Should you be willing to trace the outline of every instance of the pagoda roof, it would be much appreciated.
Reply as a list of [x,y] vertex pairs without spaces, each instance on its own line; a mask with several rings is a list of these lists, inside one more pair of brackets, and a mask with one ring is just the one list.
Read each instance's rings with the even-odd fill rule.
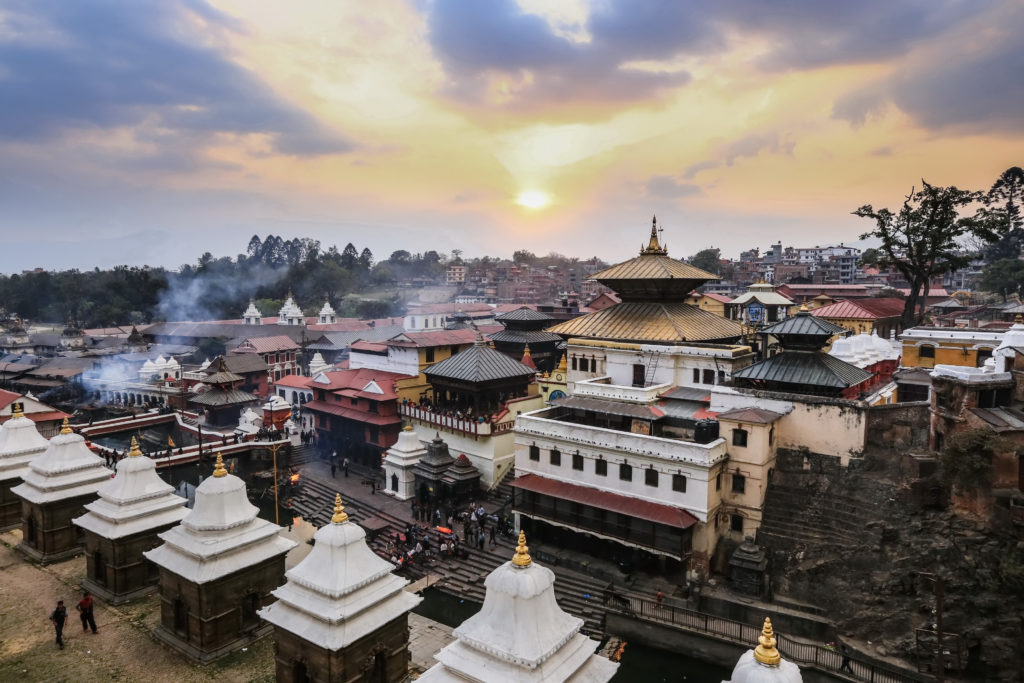
[[104,465],[103,460],[89,449],[83,437],[71,431],[66,421],[60,434],[50,439],[46,450],[30,462],[22,478],[23,483],[13,488],[12,492],[30,503],[44,504],[95,493],[102,484],[109,480],[111,472]]
[[490,334],[489,337],[492,341],[500,343],[512,343],[523,344],[527,343],[535,345],[547,343],[556,343],[563,340],[560,336],[552,332],[541,330],[529,330],[507,329],[502,331]]
[[577,337],[625,341],[655,342],[712,341],[739,338],[742,333],[739,324],[689,304],[678,302],[652,303],[624,302],[550,327],[548,331],[567,337]]
[[273,591],[276,601],[258,612],[264,620],[328,651],[336,651],[375,631],[381,627],[408,612],[423,599],[404,590],[409,581],[393,574],[395,566],[376,555],[367,545],[365,531],[349,519],[338,496],[332,521],[316,532],[312,549],[302,561],[286,573],[286,583]]
[[473,345],[427,368],[424,373],[428,380],[445,379],[473,383],[479,383],[518,378],[528,378],[536,375],[536,370],[497,351],[484,344],[481,337]]
[[736,379],[841,390],[861,383],[872,377],[872,374],[854,365],[819,351],[804,351],[788,350],[733,373],[732,377]]
[[822,336],[827,339],[837,334],[846,334],[848,330],[827,320],[811,315],[810,311],[802,310],[798,314],[763,328],[759,331],[764,334],[770,334],[780,338],[787,335],[802,336]]
[[244,381],[244,377],[228,371],[224,356],[219,356],[207,369],[209,374],[201,381],[205,384],[212,385],[224,384]]
[[213,406],[218,406],[237,405],[252,402],[257,402],[261,400],[258,397],[248,392],[238,389],[223,389],[215,388],[208,391],[191,396],[189,401],[200,405]]
[[514,310],[502,313],[495,316],[495,320],[499,322],[514,321],[548,321],[553,320],[553,317],[545,313],[540,312],[525,306],[523,306]]

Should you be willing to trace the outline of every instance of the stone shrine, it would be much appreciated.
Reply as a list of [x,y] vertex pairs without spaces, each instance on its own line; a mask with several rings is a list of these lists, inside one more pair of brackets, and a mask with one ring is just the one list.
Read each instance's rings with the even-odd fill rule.
[[619,664],[595,654],[597,643],[579,633],[583,621],[566,613],[557,604],[553,590],[554,575],[551,570],[533,563],[528,553],[524,534],[520,532],[519,543],[513,558],[490,573],[485,581],[486,593],[482,609],[453,631],[456,640],[442,649],[435,657],[439,662],[417,679],[425,683],[461,683],[467,681],[516,681],[522,683],[605,683],[616,673]]
[[73,433],[65,417],[61,432],[50,440],[46,450],[29,463],[28,469],[23,475],[23,483],[10,490],[21,499],[23,540],[17,547],[31,559],[45,564],[69,558],[81,552],[82,534],[72,523],[72,519],[83,514],[85,504],[95,499],[98,488],[110,479],[111,471],[104,466],[103,459],[93,453],[86,444],[83,436]]
[[298,544],[279,535],[281,527],[257,517],[258,509],[247,499],[245,482],[225,470],[222,457],[218,452],[215,472],[195,489],[195,506],[178,525],[159,535],[164,544],[142,554],[159,567],[159,587],[161,602],[161,623],[153,633],[159,640],[202,663],[213,661],[269,632],[270,626],[261,623],[257,611],[272,600],[271,591],[283,583],[285,554]]
[[87,574],[82,585],[95,595],[112,604],[119,604],[152,591],[158,580],[157,568],[142,555],[160,543],[158,535],[181,521],[190,512],[185,508],[186,500],[174,493],[174,488],[158,476],[155,462],[141,453],[136,438],[132,437],[130,453],[117,464],[115,477],[102,485],[97,492],[99,498],[85,506],[87,514],[72,521],[84,531]]
[[386,451],[384,462],[385,474],[385,492],[395,497],[399,500],[407,500],[415,496],[415,477],[412,470],[414,466],[427,451],[417,436],[411,425],[406,425],[399,435],[396,443]]
[[11,490],[21,483],[30,461],[45,451],[49,442],[40,435],[33,421],[24,416],[23,404],[19,401],[12,404],[12,417],[0,429],[0,530],[6,530],[22,525],[21,501]]
[[408,612],[423,599],[404,590],[409,581],[393,574],[394,566],[373,553],[367,545],[365,531],[349,519],[342,506],[339,493],[336,497],[332,521],[315,533],[313,549],[303,561],[287,572],[287,582],[272,593],[278,600],[260,611],[260,616],[275,627],[276,681],[283,682],[323,681],[327,682],[366,681],[389,683],[407,680],[408,671]]

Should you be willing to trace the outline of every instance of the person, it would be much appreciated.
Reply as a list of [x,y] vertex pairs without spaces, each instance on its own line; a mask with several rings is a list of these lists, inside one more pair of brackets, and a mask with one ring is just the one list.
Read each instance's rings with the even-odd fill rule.
[[841,661],[840,672],[846,671],[852,675],[854,673],[850,663],[850,652],[846,644],[844,642],[841,647]]
[[663,593],[660,589],[657,591],[656,598],[656,602],[658,606],[661,606],[663,602]]
[[484,549],[485,539],[485,535],[483,530],[479,530],[477,539],[478,541],[478,547],[481,551]]
[[97,627],[94,618],[93,609],[94,611],[94,602],[93,598],[88,591],[84,591],[82,600],[79,601],[77,608],[80,613],[81,623],[82,621],[83,632],[87,631],[91,628],[93,634],[97,634]]
[[346,457],[343,462],[343,466],[342,464],[344,475],[347,479],[349,475],[349,459]]
[[334,479],[336,474],[336,461],[332,459],[330,464],[331,478]]
[[56,643],[60,649],[64,648],[62,636],[62,631],[68,620],[68,614],[63,601],[59,600],[55,608],[50,615],[50,620],[54,625],[56,636]]
[[496,548],[496,525],[492,525],[490,528],[489,537],[489,544],[491,549]]

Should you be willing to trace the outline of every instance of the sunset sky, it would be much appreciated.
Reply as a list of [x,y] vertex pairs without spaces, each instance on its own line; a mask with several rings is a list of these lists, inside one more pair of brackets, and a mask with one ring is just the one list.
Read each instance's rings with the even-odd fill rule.
[[509,256],[517,248],[620,261],[636,253],[655,212],[663,223],[671,256],[683,257],[716,245],[728,256],[779,240],[793,247],[855,241],[868,224],[848,214],[862,203],[893,207],[922,176],[931,183],[986,190],[1002,170],[1024,162],[1024,2],[974,0],[743,0],[704,2],[656,0],[180,0],[3,0],[0,11],[0,271],[141,264],[177,266],[210,251],[219,256],[241,253],[253,233],[315,237],[327,245],[369,247],[379,259],[398,249]]

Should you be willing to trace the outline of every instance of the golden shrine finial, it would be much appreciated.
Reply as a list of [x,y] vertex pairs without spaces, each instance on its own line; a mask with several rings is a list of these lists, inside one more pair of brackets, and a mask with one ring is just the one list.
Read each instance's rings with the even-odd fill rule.
[[667,255],[667,247],[660,244],[658,236],[658,231],[656,215],[652,217],[652,222],[651,233],[648,245],[641,248],[641,255],[647,254],[652,255]]
[[766,617],[758,645],[754,651],[754,658],[761,663],[770,666],[777,666],[781,661],[781,656],[776,648],[776,641],[771,624],[770,619]]
[[135,436],[133,436],[131,440],[130,449],[128,455],[130,457],[134,457],[141,456],[142,454]]
[[532,559],[528,553],[529,549],[526,545],[525,532],[521,531],[519,536],[518,543],[512,562],[516,567],[526,567],[531,565]]
[[69,420],[66,416],[63,421],[62,427],[60,432],[63,436],[65,434],[69,434],[74,433],[69,424]]
[[224,465],[222,455],[219,451],[216,456],[216,463],[215,468],[212,475],[214,477],[225,477],[228,473]]
[[567,370],[567,361],[566,354],[562,353],[557,370],[560,372],[565,373]]
[[12,410],[12,418],[24,417],[23,404],[20,400],[11,404]]
[[403,431],[413,431],[413,428],[411,424],[406,424],[403,429]]
[[1021,315],[1021,313],[1017,313],[1015,317],[1015,323],[1020,324],[1020,323],[1024,323],[1024,316]]
[[334,513],[331,519],[332,523],[342,523],[347,522],[349,518],[342,505],[340,493],[337,493],[335,498]]
[[806,302],[801,304],[799,311],[802,312],[809,312]]

